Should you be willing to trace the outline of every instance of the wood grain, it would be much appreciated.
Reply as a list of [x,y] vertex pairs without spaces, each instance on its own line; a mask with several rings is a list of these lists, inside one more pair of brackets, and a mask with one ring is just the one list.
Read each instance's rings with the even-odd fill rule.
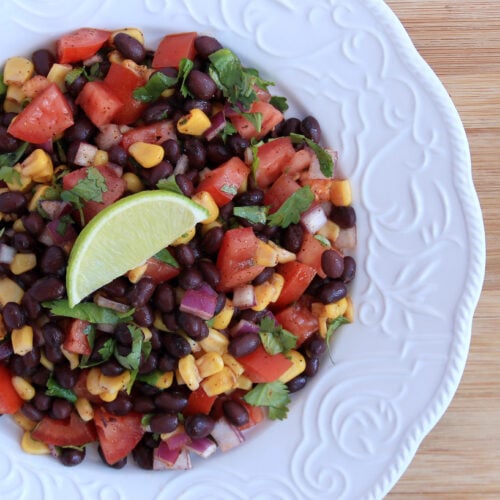
[[418,50],[441,79],[452,98],[464,122],[471,149],[474,180],[482,208],[486,231],[487,259],[485,281],[480,301],[475,314],[470,352],[464,375],[454,400],[440,422],[424,441],[410,467],[388,496],[390,500],[409,499],[500,499],[500,334],[497,330],[500,323],[500,212],[499,140],[500,136],[500,4],[498,0],[385,0],[405,26]]

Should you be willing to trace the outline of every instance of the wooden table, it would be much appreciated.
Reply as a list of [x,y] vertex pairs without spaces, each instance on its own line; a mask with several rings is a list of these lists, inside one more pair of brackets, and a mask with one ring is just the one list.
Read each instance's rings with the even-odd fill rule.
[[441,79],[452,98],[463,120],[471,148],[474,180],[482,208],[486,231],[487,253],[486,277],[482,294],[475,316],[469,358],[462,381],[452,403],[442,419],[422,444],[410,467],[388,496],[390,500],[423,498],[452,499],[500,499],[500,49],[500,0],[385,0],[405,26],[418,50]]

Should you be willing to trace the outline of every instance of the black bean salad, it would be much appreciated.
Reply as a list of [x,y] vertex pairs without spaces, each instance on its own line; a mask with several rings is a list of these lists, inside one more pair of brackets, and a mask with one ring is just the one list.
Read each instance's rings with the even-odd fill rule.
[[[83,462],[87,446],[96,443],[104,464],[121,469],[131,456],[141,469],[190,469],[193,454],[206,458],[217,450],[227,451],[243,442],[246,431],[263,419],[286,419],[291,393],[301,390],[316,373],[337,327],[353,321],[353,307],[348,288],[355,275],[355,260],[348,254],[356,242],[356,219],[349,180],[335,175],[336,152],[321,146],[321,126],[313,116],[285,117],[287,98],[270,94],[268,82],[214,38],[192,32],[166,34],[155,51],[147,50],[141,30],[133,28],[113,31],[83,27],[58,39],[55,45],[35,51],[30,58],[13,56],[5,62],[0,80],[0,414],[10,414],[22,429],[21,447],[26,453],[55,455],[67,467]],[[159,252],[70,307],[67,295],[66,268],[77,236],[95,216],[127,196],[149,190],[167,190],[188,198],[206,209],[207,217]]]

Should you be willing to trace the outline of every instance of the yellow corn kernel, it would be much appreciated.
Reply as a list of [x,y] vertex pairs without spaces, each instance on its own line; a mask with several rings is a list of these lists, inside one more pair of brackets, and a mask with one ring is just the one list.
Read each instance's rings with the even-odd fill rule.
[[31,432],[25,431],[23,434],[21,441],[21,447],[23,451],[29,454],[37,455],[50,454],[50,450],[48,446],[44,443],[40,441],[36,440],[31,436]]
[[199,388],[199,386],[201,379],[198,369],[195,363],[195,359],[193,355],[189,354],[179,359],[178,364],[178,370],[180,375],[185,383],[192,392]]
[[131,172],[126,172],[122,177],[122,178],[126,183],[126,190],[132,193],[136,193],[141,191],[145,188],[140,178],[135,174]]
[[165,372],[161,374],[161,375],[155,383],[154,385],[159,389],[163,390],[169,388],[173,383],[174,376],[174,372],[172,371],[168,371],[170,372]]
[[109,162],[108,152],[104,150],[98,149],[94,157],[92,162],[93,166],[100,166],[105,165]]
[[94,367],[89,370],[86,380],[86,387],[89,392],[93,395],[99,395],[101,391],[100,380],[101,372],[99,368]]
[[78,414],[83,421],[88,422],[92,420],[94,415],[94,411],[92,406],[88,399],[84,398],[78,398],[75,403],[75,407]]
[[99,394],[100,399],[105,402],[110,402],[114,401],[117,397],[118,396],[118,392],[114,392],[104,391]]
[[352,194],[350,181],[347,179],[333,179],[330,190],[330,201],[336,206],[347,206],[351,205],[352,201]]
[[32,269],[36,266],[37,262],[36,255],[31,253],[22,254],[20,253],[16,253],[13,260],[9,266],[11,272],[15,275],[19,275]]
[[112,33],[110,38],[112,45],[114,42],[114,37],[119,33],[123,33],[128,35],[140,42],[143,46],[145,42],[143,32],[137,28],[124,28],[115,31]]
[[32,197],[29,203],[28,208],[29,211],[36,211],[38,206],[38,203],[50,186],[46,185],[38,185],[36,187]]
[[26,95],[21,87],[17,85],[8,85],[3,106],[5,112],[11,112],[18,113],[23,109],[23,104],[27,99]]
[[223,225],[220,221],[216,220],[210,223],[203,223],[201,227],[201,235],[204,236],[207,232],[216,227],[223,227]]
[[40,362],[42,366],[43,366],[50,371],[53,371],[54,367],[54,363],[48,360],[43,350],[41,350],[40,355]]
[[232,303],[229,299],[227,299],[223,308],[218,314],[213,317],[212,321],[212,325],[214,329],[225,329],[229,324],[233,316],[234,312],[234,307]]
[[121,53],[117,50],[113,50],[109,52],[107,56],[110,63],[121,64],[123,63],[124,59],[124,58]]
[[211,194],[206,191],[200,191],[193,196],[192,200],[200,205],[208,211],[208,216],[202,222],[201,220],[202,224],[209,224],[213,222],[218,218],[219,214],[219,208],[213,198]]
[[155,315],[154,321],[153,323],[153,327],[163,332],[169,332],[169,331],[162,319],[161,312],[156,310]]
[[279,297],[283,288],[285,281],[282,275],[278,273],[274,273],[271,277],[269,281],[274,288],[274,294],[271,298],[271,302],[275,302]]
[[213,328],[209,328],[209,332],[208,336],[198,342],[203,351],[207,352],[214,352],[222,355],[226,352],[229,343],[229,339],[219,331]]
[[282,383],[286,383],[293,379],[304,371],[306,367],[306,361],[303,355],[299,352],[295,350],[290,350],[286,355],[288,359],[292,362],[292,366],[285,371],[279,378]]
[[354,308],[353,303],[350,297],[346,297],[346,300],[347,304],[346,309],[343,314],[346,319],[350,322],[354,322]]
[[130,282],[134,284],[138,282],[141,279],[145,272],[147,268],[147,264],[143,264],[143,265],[137,267],[127,272],[127,276]]
[[275,243],[269,240],[267,244],[277,252],[277,262],[279,263],[283,263],[290,262],[296,260],[296,254],[285,249],[281,247]]
[[255,264],[266,267],[275,267],[278,262],[278,252],[269,244],[259,239],[255,259]]
[[13,329],[11,333],[11,339],[13,351],[16,354],[21,356],[26,354],[33,349],[33,329],[30,325],[26,325],[18,329]]
[[330,220],[327,220],[327,221],[323,226],[317,233],[318,234],[325,237],[329,240],[331,244],[335,244],[334,243],[338,236],[340,231],[340,227],[337,224]]
[[224,365],[224,368],[219,372],[208,377],[202,381],[201,385],[208,396],[214,396],[222,394],[235,388],[236,386],[236,376],[232,370]]
[[31,420],[27,417],[20,411],[12,415],[12,417],[16,424],[20,427],[25,431],[30,431],[34,429],[34,428],[37,424],[37,422]]
[[185,382],[179,370],[180,369],[176,369],[175,374],[175,378],[177,385],[185,385]]
[[76,353],[71,352],[67,351],[64,347],[61,346],[61,351],[66,359],[68,360],[70,364],[70,368],[73,370],[77,368],[79,364],[80,358],[79,360],[79,355]]
[[29,59],[22,57],[12,57],[7,60],[4,67],[3,78],[4,83],[7,85],[15,84],[16,85],[21,85],[27,81],[34,74],[34,65]]
[[130,146],[128,151],[131,156],[144,168],[150,168],[154,167],[160,163],[163,159],[165,151],[163,147],[157,144],[152,144],[144,142],[139,141],[134,143]]
[[234,372],[236,376],[241,376],[244,372],[245,368],[238,362],[236,358],[235,358],[230,354],[226,352],[222,356],[225,365],[229,368]]
[[31,188],[33,183],[31,178],[23,173],[21,164],[18,164],[13,167],[13,170],[19,174],[14,177],[12,182],[8,182],[7,185],[11,191],[15,191],[26,192]]
[[184,233],[171,244],[173,246],[177,246],[183,244],[185,244],[192,240],[196,233],[196,227],[192,227],[192,228],[185,233]]
[[107,376],[100,373],[99,384],[101,389],[101,393],[116,393],[121,390],[125,389],[130,381],[130,373],[127,369],[119,375],[115,376]]
[[47,78],[50,82],[54,83],[58,86],[60,90],[64,92],[66,88],[65,79],[68,73],[74,68],[69,64],[62,64],[56,63],[51,66],[48,75],[47,73]]
[[320,316],[322,317],[318,317],[318,331],[321,337],[326,338],[327,333],[328,329],[328,325],[326,316]]
[[274,285],[269,281],[268,281],[254,287],[254,291],[256,300],[256,305],[251,308],[256,311],[261,311],[265,309],[273,300],[276,300],[276,290]]
[[177,123],[177,130],[181,133],[188,135],[199,136],[203,134],[211,125],[210,119],[202,110],[198,108],[193,108],[190,112],[179,119]]
[[41,183],[49,183],[53,177],[53,163],[51,158],[44,150],[37,148],[22,162],[21,166],[23,175],[31,178],[34,182]]
[[146,341],[150,341],[152,337],[152,333],[150,329],[146,327],[140,327],[140,329],[143,335],[144,340]]
[[238,389],[247,390],[247,391],[251,389],[253,385],[253,382],[247,377],[243,375],[239,375],[241,376],[237,377],[236,384],[236,388]]
[[12,228],[15,232],[25,232],[26,230],[23,223],[22,219],[18,219],[13,223]]
[[0,340],[3,340],[6,336],[8,332],[5,324],[3,320],[3,317],[1,313],[0,314]]
[[32,399],[35,395],[35,390],[33,386],[29,382],[23,378],[19,376],[13,376],[11,380],[14,388],[17,393],[24,401],[28,401]]
[[215,352],[207,352],[195,361],[195,363],[198,369],[199,373],[202,378],[205,378],[210,376],[221,371],[224,366],[224,362],[221,355]]

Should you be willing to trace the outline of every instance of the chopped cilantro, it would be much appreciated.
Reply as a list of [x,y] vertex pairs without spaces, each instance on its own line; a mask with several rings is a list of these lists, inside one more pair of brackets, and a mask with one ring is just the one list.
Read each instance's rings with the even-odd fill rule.
[[21,177],[19,172],[13,168],[19,161],[25,153],[29,143],[24,142],[21,146],[14,151],[8,153],[0,154],[0,181],[4,181],[9,184],[16,184],[21,185]]
[[293,143],[299,143],[304,142],[313,150],[317,157],[319,161],[320,165],[320,169],[325,177],[330,178],[333,176],[334,168],[334,163],[332,157],[329,153],[316,143],[310,139],[301,134],[293,133],[289,135]]
[[221,133],[221,137],[224,142],[226,142],[228,136],[235,134],[237,132],[235,127],[234,127],[230,121],[226,121],[225,127],[224,128]]
[[255,385],[243,398],[247,403],[253,406],[263,406],[268,407],[269,412],[268,414],[269,418],[273,420],[277,419],[282,420],[286,418],[288,411],[288,405],[290,402],[288,387],[283,383],[278,381],[267,383],[260,383]]
[[272,105],[280,111],[283,112],[287,110],[289,106],[288,105],[286,97],[280,96],[272,96],[269,102]]
[[0,72],[0,96],[2,96],[6,94],[7,90],[7,86],[4,82],[4,73],[2,72]]
[[80,67],[78,67],[71,70],[67,73],[64,80],[66,85],[70,86],[76,81],[78,77],[82,75],[86,77],[88,79],[84,66]]
[[125,313],[119,313],[109,308],[101,307],[94,303],[86,302],[78,304],[71,308],[66,299],[62,299],[43,303],[42,302],[43,307],[49,309],[53,315],[73,318],[87,321],[91,323],[114,324],[121,322],[128,321],[132,316],[134,312],[134,308]]
[[12,167],[4,166],[0,168],[0,181],[4,181],[9,184],[15,184],[20,185],[22,184],[21,180],[21,176],[19,172]]
[[71,403],[75,403],[77,399],[76,394],[70,389],[64,388],[57,383],[51,375],[48,380],[46,385],[47,389],[45,393],[46,395],[65,399]]
[[300,219],[300,215],[310,207],[314,199],[314,195],[309,186],[304,186],[293,193],[281,206],[277,211],[267,217],[270,226],[278,226],[285,228],[294,223],[298,223]]
[[182,58],[179,65],[178,81],[181,81],[180,91],[183,97],[186,97],[191,94],[186,84],[187,78],[194,65],[193,61],[187,58]]
[[233,184],[223,184],[220,189],[223,192],[234,196],[235,195],[237,194],[237,186]]
[[276,325],[274,320],[269,317],[264,317],[261,321],[259,329],[259,334],[264,348],[268,353],[272,355],[280,353],[286,353],[295,347],[297,342],[297,337],[290,332],[286,330],[280,325]]
[[136,380],[147,383],[149,385],[155,386],[158,381],[159,381],[160,377],[162,377],[163,373],[158,370],[153,370],[152,372],[145,374],[141,374],[136,377]]
[[163,91],[173,87],[177,84],[178,78],[170,77],[159,71],[153,73],[153,74],[145,85],[134,90],[133,95],[133,99],[143,102],[152,102],[157,100],[161,95]]
[[154,258],[171,266],[177,268],[179,268],[179,264],[169,251],[166,248],[161,250],[158,253],[154,255]]
[[240,217],[245,219],[253,223],[258,224],[265,224],[267,215],[267,208],[262,206],[244,206],[240,207],[233,207],[233,213],[236,217]]
[[327,344],[329,344],[334,333],[339,327],[345,324],[349,323],[349,321],[346,317],[342,316],[339,316],[330,322],[327,329],[326,338]]
[[257,132],[260,132],[262,128],[262,123],[263,117],[262,113],[258,112],[254,112],[256,113],[241,113],[241,115],[247,119],[254,127]]
[[329,240],[324,236],[319,234],[315,234],[314,237],[314,238],[318,240],[322,245],[323,246],[327,248],[331,248],[331,244]]
[[252,154],[251,173],[253,177],[253,179],[256,179],[257,169],[258,171],[260,160],[258,156],[258,149],[260,144],[252,144],[254,143],[250,144],[250,148],[252,152]]
[[156,185],[157,188],[162,190],[171,191],[179,194],[183,194],[182,190],[181,190],[176,181],[175,176],[176,175],[170,175],[168,178],[159,180]]

